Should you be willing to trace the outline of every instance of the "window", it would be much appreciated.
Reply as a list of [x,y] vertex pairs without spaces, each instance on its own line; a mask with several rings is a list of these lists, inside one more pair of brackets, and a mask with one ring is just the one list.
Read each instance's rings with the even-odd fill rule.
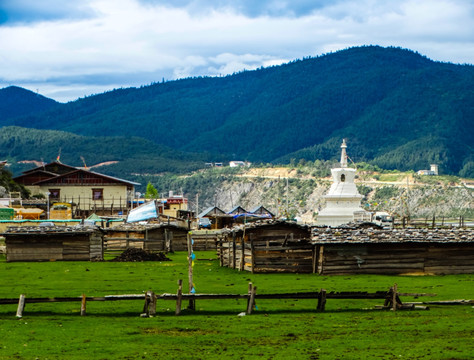
[[103,200],[103,189],[92,189],[92,198],[94,201],[99,200]]
[[345,174],[342,174],[340,180],[341,182],[345,182]]
[[60,189],[48,189],[49,193],[49,196],[50,200],[59,200],[60,198]]

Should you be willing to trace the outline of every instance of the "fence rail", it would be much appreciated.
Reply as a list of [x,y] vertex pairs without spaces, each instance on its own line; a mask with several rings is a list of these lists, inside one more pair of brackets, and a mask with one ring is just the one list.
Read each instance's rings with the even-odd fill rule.
[[[141,317],[155,316],[157,300],[169,300],[176,301],[176,316],[181,313],[183,301],[188,300],[189,304],[188,309],[195,310],[195,300],[219,300],[228,299],[247,300],[246,315],[250,315],[255,307],[256,300],[309,299],[317,300],[315,311],[324,311],[327,299],[377,299],[384,300],[384,304],[374,308],[379,309],[401,310],[410,309],[429,309],[422,302],[412,303],[402,303],[399,296],[410,296],[414,297],[427,296],[436,296],[436,294],[418,293],[400,293],[395,283],[388,291],[364,292],[328,292],[324,289],[312,292],[277,293],[267,294],[257,294],[257,287],[250,283],[246,294],[183,294],[181,279],[178,283],[178,289],[176,294],[170,293],[156,294],[151,291],[141,294],[110,295],[94,297],[84,295],[76,297],[37,297],[27,298],[23,293],[19,298],[0,298],[0,305],[18,304],[16,316],[21,319],[25,308],[25,304],[64,302],[81,302],[81,316],[86,315],[86,303],[92,301],[110,301],[139,300],[145,301]],[[438,305],[474,304],[473,300],[457,300],[455,301],[447,301],[429,302]]]
[[450,227],[474,227],[474,218],[467,218],[463,216],[457,217],[432,216],[432,217],[417,218],[413,218],[405,217],[395,218],[394,222],[394,226],[399,227],[431,228]]

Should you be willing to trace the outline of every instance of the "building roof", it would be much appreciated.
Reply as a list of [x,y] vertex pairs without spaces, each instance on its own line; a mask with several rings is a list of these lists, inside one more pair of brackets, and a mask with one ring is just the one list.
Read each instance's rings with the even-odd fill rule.
[[23,172],[25,174],[38,171],[41,170],[56,174],[57,175],[64,174],[71,171],[75,170],[78,168],[68,165],[64,164],[58,161],[53,161],[53,162],[28,170],[27,170]]
[[256,214],[264,214],[264,213],[269,215],[273,217],[276,216],[266,208],[264,206],[260,205],[250,210],[249,213]]
[[12,179],[16,182],[20,184],[27,185],[32,185],[39,181],[48,179],[56,177],[58,174],[53,173],[42,169],[37,169],[39,170],[26,172],[21,175],[14,178]]
[[89,175],[89,178],[94,177],[103,181],[102,183],[124,183],[128,185],[138,186],[140,183],[130,181],[107,175],[102,174],[87,170],[63,164],[57,161],[25,171],[22,175],[14,178],[15,181],[26,185],[35,185],[54,184],[61,185],[68,184],[68,179],[70,179],[78,174],[84,174]]
[[299,224],[295,222],[286,221],[282,220],[260,220],[255,222],[244,224],[246,225],[240,225],[233,228],[228,232],[242,232],[245,227],[245,231],[249,231],[253,229],[265,229],[282,228],[297,229],[308,232],[309,236],[311,232],[311,227],[308,225]]
[[[122,183],[135,186],[140,185],[139,183],[134,182],[110,176],[86,170],[82,169],[75,169],[75,170],[65,174],[59,175],[55,177],[39,181],[33,184],[36,185],[54,184],[56,185],[77,184],[79,179],[83,184],[87,181],[92,181],[92,184],[98,183],[96,184]],[[80,179],[82,174],[84,180],[84,175],[87,180],[85,181]]]
[[457,228],[439,229],[416,229],[412,228],[384,230],[373,228],[365,228],[343,227],[336,228],[324,227],[313,227],[312,241],[317,244],[323,245],[332,244],[359,244],[415,243],[470,243],[474,244],[474,229],[461,229]]
[[189,231],[187,227],[181,226],[174,224],[162,223],[156,224],[158,223],[149,223],[145,224],[133,223],[124,223],[119,225],[104,229],[105,233],[122,232],[126,232],[130,231],[137,232],[144,232],[157,229],[169,229],[179,231],[187,232]]
[[227,215],[224,211],[219,208],[215,206],[214,207],[210,207],[205,210],[199,214],[198,213],[198,218],[215,215]]
[[226,213],[229,214],[240,214],[247,213],[247,211],[243,208],[240,206],[236,206],[228,212]]

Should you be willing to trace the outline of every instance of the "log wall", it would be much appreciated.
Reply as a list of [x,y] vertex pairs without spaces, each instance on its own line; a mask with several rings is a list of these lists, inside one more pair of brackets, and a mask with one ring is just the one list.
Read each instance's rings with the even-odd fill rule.
[[474,273],[474,247],[470,244],[422,244],[416,243],[402,244],[393,243],[389,244],[372,244],[362,245],[354,244],[335,245],[329,244],[322,246],[320,251],[321,261],[318,267],[318,273],[327,275],[344,274],[449,274]]
[[314,228],[313,233],[313,242],[317,244],[318,267],[317,271],[321,274],[448,274],[474,273],[474,229],[404,229],[388,230],[341,228]]
[[236,269],[254,272],[283,272],[310,273],[315,271],[315,246],[311,244],[310,238],[310,232],[309,228],[297,226],[293,224],[277,223],[276,224],[261,226],[255,226],[244,230],[238,229],[232,231],[224,236],[218,243],[218,255],[222,266],[230,267]]
[[184,228],[163,226],[154,226],[150,227],[149,226],[125,226],[112,228],[107,230],[104,237],[105,247],[107,251],[123,251],[129,248],[138,248],[153,252],[183,251],[187,250],[187,235],[188,231]]
[[29,228],[27,232],[10,232],[4,234],[6,246],[6,258],[7,262],[20,261],[50,261],[73,260],[78,261],[103,260],[102,235],[101,231],[74,231],[74,229],[67,231],[48,231]]

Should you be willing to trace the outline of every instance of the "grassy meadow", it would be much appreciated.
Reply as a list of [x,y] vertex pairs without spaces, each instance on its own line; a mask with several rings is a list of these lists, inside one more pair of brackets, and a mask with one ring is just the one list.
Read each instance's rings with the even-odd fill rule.
[[[316,300],[257,300],[257,309],[250,316],[237,316],[246,309],[246,300],[202,300],[196,302],[196,311],[184,310],[180,316],[174,316],[175,301],[158,300],[156,317],[140,318],[144,301],[87,302],[87,316],[80,317],[80,302],[26,304],[23,319],[15,318],[17,305],[0,305],[0,359],[270,359],[471,359],[474,355],[474,310],[472,306],[430,306],[430,310],[400,311],[395,312],[375,310],[373,305],[382,305],[381,300],[328,300],[323,313],[315,312]],[[6,263],[4,257],[0,258],[0,298],[17,298],[22,293],[29,297],[80,296],[83,292],[88,296],[99,296],[116,294],[136,294],[151,290],[157,293],[176,293],[178,279],[183,279],[187,291],[187,259],[184,253],[169,254],[172,261],[131,263],[95,262]],[[414,298],[402,297],[402,301],[474,299],[474,275],[426,276],[321,276],[314,274],[253,274],[220,267],[214,252],[197,252],[194,270],[194,283],[198,293],[246,293],[250,281],[256,284],[258,293],[314,291],[324,288],[328,291],[372,291],[386,290],[396,282],[400,292],[437,293],[436,298]]]

